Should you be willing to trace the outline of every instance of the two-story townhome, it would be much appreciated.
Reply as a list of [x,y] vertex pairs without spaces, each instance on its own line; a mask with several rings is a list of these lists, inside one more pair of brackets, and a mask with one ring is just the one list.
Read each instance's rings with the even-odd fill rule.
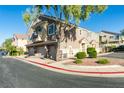
[[27,46],[29,35],[27,34],[14,34],[13,36],[13,40],[12,45],[16,46],[17,47],[21,48],[25,51],[27,51],[26,44]]
[[66,22],[56,18],[44,15],[41,15],[34,21],[29,29],[29,34],[32,34],[30,38],[30,44],[27,45],[27,48],[29,52],[29,55],[35,55],[41,56],[48,57],[55,60],[61,60],[66,58],[70,58],[74,57],[77,52],[82,51],[86,51],[88,47],[95,47],[98,52],[99,50],[99,34],[95,33],[83,28],[78,27],[72,24],[67,24]]
[[120,33],[118,33],[107,31],[101,31],[99,35],[100,37],[99,38],[100,46],[104,51],[104,48],[112,46],[116,46],[116,47],[120,45],[123,45],[124,44],[124,40],[123,36],[120,35]]

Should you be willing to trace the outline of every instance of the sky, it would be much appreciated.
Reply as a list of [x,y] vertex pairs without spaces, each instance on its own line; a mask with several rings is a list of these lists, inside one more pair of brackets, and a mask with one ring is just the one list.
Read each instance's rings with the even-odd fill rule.
[[[100,32],[102,30],[110,31],[115,32],[120,32],[120,30],[124,29],[124,6],[108,6],[107,10],[105,11],[101,14],[94,14],[90,15],[89,19],[85,21],[83,21],[80,23],[80,27],[82,27],[94,32]],[[14,35],[13,34],[17,33],[24,34],[22,33],[27,33],[27,27],[24,23],[22,16],[22,15],[24,12],[26,8],[30,8],[32,6],[19,5],[21,6],[17,5],[19,6],[9,5],[11,6],[0,6],[0,46],[4,40],[8,38],[10,38]]]

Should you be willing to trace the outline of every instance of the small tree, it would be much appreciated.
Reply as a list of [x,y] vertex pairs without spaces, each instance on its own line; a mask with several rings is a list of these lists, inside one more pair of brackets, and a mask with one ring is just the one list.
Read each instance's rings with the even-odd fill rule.
[[12,56],[17,56],[17,48],[15,46],[11,46],[10,49],[10,51],[9,55]]
[[7,39],[3,42],[2,47],[6,49],[7,52],[8,50],[9,54],[13,48],[12,44],[12,40],[13,39],[9,38]]
[[6,49],[6,51],[8,51],[10,56],[15,56],[24,54],[24,50],[21,48],[17,48],[17,47],[12,45],[12,39],[10,38],[11,39],[6,39],[4,43],[3,41],[2,47]]

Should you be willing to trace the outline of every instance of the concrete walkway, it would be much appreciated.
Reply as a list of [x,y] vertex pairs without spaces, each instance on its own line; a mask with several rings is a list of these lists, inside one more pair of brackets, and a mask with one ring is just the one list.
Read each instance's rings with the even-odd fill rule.
[[62,64],[67,62],[74,61],[71,59],[59,62],[54,61],[50,60],[46,59],[48,60],[44,60],[39,58],[32,58],[16,57],[16,58],[32,64],[34,65],[41,66],[43,68],[54,71],[68,74],[84,75],[89,76],[98,76],[102,77],[100,76],[105,77],[117,77],[124,76],[124,66],[119,65],[115,65],[99,66],[82,66],[68,65]]

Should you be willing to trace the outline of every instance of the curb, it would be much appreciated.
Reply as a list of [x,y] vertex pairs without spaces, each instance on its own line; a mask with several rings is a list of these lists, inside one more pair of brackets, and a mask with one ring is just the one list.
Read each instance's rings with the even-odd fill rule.
[[117,72],[91,72],[83,71],[71,70],[58,67],[52,66],[45,64],[33,61],[22,58],[17,57],[15,58],[19,59],[31,62],[32,63],[40,65],[51,68],[64,71],[71,72],[79,73],[88,74],[100,74],[104,75],[104,74],[108,75],[117,74],[124,74],[124,72],[123,71]]

